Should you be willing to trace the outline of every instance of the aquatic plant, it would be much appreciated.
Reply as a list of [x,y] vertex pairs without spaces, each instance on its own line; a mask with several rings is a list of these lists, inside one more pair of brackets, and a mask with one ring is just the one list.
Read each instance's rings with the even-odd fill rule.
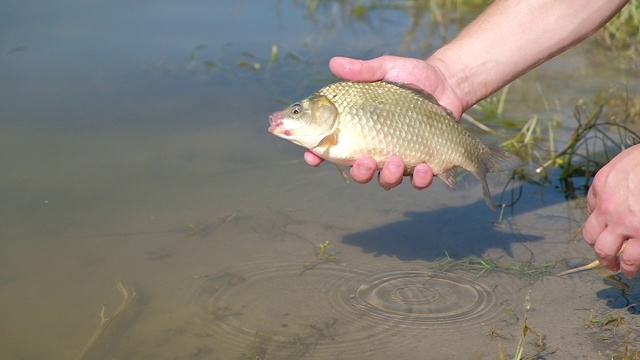
[[595,95],[590,99],[581,99],[575,106],[574,112],[575,126],[567,138],[566,144],[558,150],[556,143],[562,136],[561,132],[565,130],[556,114],[549,119],[542,119],[536,115],[531,116],[520,130],[502,144],[506,149],[519,155],[525,162],[525,166],[515,171],[512,180],[518,179],[541,186],[558,182],[558,189],[565,193],[567,199],[586,195],[594,175],[599,170],[614,157],[627,147],[640,142],[640,136],[636,129],[640,129],[635,119],[640,112],[640,101],[630,98],[626,93],[616,88]]
[[492,1],[486,0],[406,0],[402,1],[392,0],[362,0],[356,1],[334,0],[306,0],[302,1],[294,1],[294,4],[305,6],[307,15],[314,21],[323,21],[324,29],[334,29],[337,24],[354,23],[364,23],[370,26],[374,24],[383,24],[395,12],[403,12],[409,19],[407,28],[404,32],[404,38],[396,53],[401,54],[406,52],[411,44],[415,44],[419,31],[423,30],[426,34],[422,43],[418,47],[422,52],[430,48],[434,39],[438,39],[443,42],[449,40],[457,33],[486,6]]
[[[601,116],[606,105],[612,97],[607,97],[599,100],[597,96],[590,104],[582,100],[576,105],[574,114],[577,125],[565,147],[556,154],[552,154],[549,160],[536,169],[537,174],[543,172],[547,166],[554,164],[560,171],[558,178],[563,192],[571,197],[575,196],[576,191],[586,194],[593,176],[609,161],[628,146],[637,143],[640,139],[639,135],[622,121],[612,117],[604,120]],[[582,184],[577,186],[574,182],[575,178],[582,178]]]
[[553,274],[550,272],[555,266],[555,264],[549,263],[536,263],[532,261],[507,262],[499,259],[489,259],[472,256],[460,259],[453,259],[445,251],[445,257],[437,259],[430,265],[426,269],[442,272],[463,271],[472,273],[479,277],[486,276],[492,273],[501,273],[514,276],[521,278],[538,279],[544,276]]
[[[342,14],[345,14],[351,18],[357,20],[365,20],[369,14],[375,11],[393,10],[414,13],[427,14],[434,20],[443,24],[448,21],[467,19],[476,14],[482,9],[492,2],[489,0],[406,0],[402,1],[394,0],[363,0],[357,1],[335,0],[304,0],[304,3],[310,16],[314,16],[322,7],[326,7],[332,5],[339,6]],[[296,1],[293,3],[300,3],[300,1]]]
[[337,262],[338,260],[336,256],[328,251],[328,248],[330,244],[330,241],[325,241],[320,244],[315,248],[316,252],[316,256],[309,261],[304,265],[303,265],[302,269],[299,274],[301,275],[308,270],[312,269],[321,264],[328,262]]
[[600,359],[625,360],[640,360],[640,350],[634,340],[635,340],[638,334],[638,327],[633,320],[632,322],[618,310],[596,311],[592,310],[590,316],[586,321],[585,328],[592,331],[591,335],[598,343],[602,344],[604,350],[599,351]]
[[[528,315],[531,308],[531,303],[530,296],[529,293],[526,297],[524,305],[525,311],[524,320],[523,322],[522,333],[519,340],[515,355],[514,354],[513,360],[517,360],[524,359],[525,340],[528,334],[530,333],[534,335],[536,339],[535,345],[537,350],[536,355],[539,355],[546,347],[544,340],[544,335],[530,327],[528,323]],[[500,356],[502,358],[505,356],[501,353]]]
[[640,55],[640,0],[630,0],[628,4],[609,22],[597,33],[596,37],[605,48],[613,50],[619,53],[625,53],[635,58]]
[[[417,29],[424,20],[428,18],[428,27],[431,31],[438,30],[441,37],[446,41],[449,34],[454,34],[487,6],[492,2],[488,0],[406,0],[402,1],[382,0],[361,0],[357,1],[337,0],[306,0],[293,2],[297,5],[305,5],[308,16],[315,18],[321,9],[333,8],[333,11],[327,12],[334,15],[331,21],[336,22],[335,16],[341,16],[343,21],[353,20],[367,23],[375,12],[403,11],[407,13],[411,19],[406,38],[414,38]],[[629,54],[636,57],[640,54],[640,0],[630,0],[628,4],[608,23],[597,33],[596,38],[607,49]],[[446,30],[453,27],[457,30],[452,33]],[[340,11],[335,11],[335,6],[339,7]]]

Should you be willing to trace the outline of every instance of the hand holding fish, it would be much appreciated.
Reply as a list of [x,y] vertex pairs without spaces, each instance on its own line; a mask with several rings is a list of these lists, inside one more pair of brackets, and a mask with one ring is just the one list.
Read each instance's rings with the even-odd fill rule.
[[411,175],[419,164],[429,164],[431,171],[452,188],[456,187],[455,168],[461,168],[470,172],[481,182],[483,195],[488,206],[495,210],[486,177],[488,173],[510,171],[520,166],[521,160],[515,155],[497,146],[485,144],[462,128],[448,110],[438,103],[434,97],[415,85],[402,84],[386,81],[369,82],[338,82],[323,87],[310,96],[270,115],[269,133],[311,150],[315,155],[340,165],[353,165],[363,158],[370,158],[375,164],[375,169],[391,168],[400,171],[400,175]]
[[[528,71],[587,38],[618,12],[629,0],[620,0],[601,2],[589,2],[582,0],[569,0],[561,2],[550,0],[528,2],[496,0],[454,39],[439,49],[426,60],[386,56],[366,61],[342,58],[332,58],[330,65],[332,72],[340,78],[351,81],[375,81],[384,79],[393,82],[417,85],[435,97],[441,105],[450,110],[454,118],[459,119],[464,111]],[[388,189],[399,184],[403,176],[403,162],[394,157],[389,159],[380,172],[379,181],[383,188]],[[350,172],[355,181],[363,183],[371,180],[376,174],[371,159],[364,158],[356,160]],[[412,182],[417,189],[425,188],[432,182],[432,169],[422,163],[413,171]],[[308,151],[304,157],[308,163],[315,166],[321,163],[322,159]]]
[[[384,79],[395,82],[415,84],[431,94],[458,119],[464,111],[528,71],[584,40],[601,27],[627,4],[628,0],[593,2],[581,0],[520,2],[516,1],[496,0],[454,39],[439,49],[426,60],[401,58],[386,56],[366,61],[342,58],[332,58],[330,65],[332,72],[340,78],[352,81],[375,81]],[[598,173],[588,195],[588,202],[591,213],[583,229],[584,238],[594,249],[602,265],[611,270],[620,270],[629,277],[635,277],[640,267],[640,181],[640,145],[636,145],[617,156]],[[379,175],[380,185],[386,189],[396,186],[402,181],[405,165],[402,159],[392,156],[387,159]],[[353,163],[351,174],[355,181],[368,182],[375,176],[376,164],[372,158],[360,158]],[[412,180],[413,186],[419,189],[429,186],[433,176],[432,168],[425,164],[415,166]],[[319,156],[307,150],[304,157],[307,163],[316,166],[323,162]]]
[[[615,271],[621,271],[630,278],[635,277],[640,267],[640,203],[638,199],[640,192],[640,145],[636,145],[624,151],[601,169],[596,175],[587,197],[590,215],[585,224],[582,231],[585,241],[593,247],[601,265],[608,269]],[[623,246],[624,250],[618,255]]]
[[[453,92],[448,89],[448,83],[439,69],[424,60],[393,56],[383,56],[370,60],[360,60],[341,57],[334,57],[329,64],[331,70],[337,77],[349,81],[359,81],[366,82],[384,80],[399,83],[409,83],[423,89],[434,96],[440,104],[450,110],[454,117],[458,120],[463,110],[461,104]],[[388,190],[398,185],[402,182],[406,167],[402,157],[392,156],[386,160],[378,178],[381,187]],[[357,160],[350,169],[350,174],[354,181],[361,183],[366,183],[372,180],[377,170],[377,166],[375,160],[369,157],[364,157]],[[424,189],[431,185],[434,176],[431,167],[427,164],[420,164],[415,167],[411,176],[412,185],[417,189]],[[324,160],[310,151],[306,151],[304,158],[307,163],[313,166],[318,166]]]

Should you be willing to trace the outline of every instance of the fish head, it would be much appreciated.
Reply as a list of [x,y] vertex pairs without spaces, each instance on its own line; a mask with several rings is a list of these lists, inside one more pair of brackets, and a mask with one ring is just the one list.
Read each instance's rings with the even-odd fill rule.
[[322,95],[315,95],[294,104],[280,111],[271,114],[269,118],[270,124],[268,131],[277,136],[301,146],[311,149],[315,148],[323,139],[332,133],[337,125],[338,111],[332,102],[326,97]]

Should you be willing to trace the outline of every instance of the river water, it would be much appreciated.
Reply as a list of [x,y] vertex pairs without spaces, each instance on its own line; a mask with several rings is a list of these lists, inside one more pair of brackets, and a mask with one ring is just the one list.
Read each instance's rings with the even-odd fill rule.
[[[333,165],[312,168],[302,161],[302,149],[267,134],[268,114],[333,80],[326,64],[334,54],[366,58],[388,53],[425,57],[459,28],[434,26],[426,13],[411,37],[411,10],[382,6],[360,16],[354,1],[232,1],[153,2],[39,1],[8,1],[0,12],[0,165],[0,357],[8,359],[418,359],[498,359],[501,351],[509,357],[515,353],[525,320],[531,329],[525,340],[525,354],[543,353],[547,359],[596,358],[624,350],[624,339],[637,339],[637,314],[638,282],[596,270],[566,277],[544,276],[523,279],[523,273],[482,272],[482,261],[465,269],[434,268],[444,260],[489,259],[499,264],[549,264],[551,274],[592,261],[592,251],[575,236],[586,216],[582,199],[569,200],[553,187],[511,182],[504,195],[523,191],[520,202],[501,216],[487,209],[475,178],[463,176],[455,193],[438,180],[427,191],[417,192],[406,183],[387,193],[375,184],[344,183]],[[516,118],[557,116],[568,134],[574,124],[572,109],[578,100],[617,85],[633,96],[640,87],[637,68],[588,42],[537,69],[512,85],[506,112]],[[509,180],[508,173],[489,179],[496,200]],[[536,332],[544,335],[544,346],[538,346]]]

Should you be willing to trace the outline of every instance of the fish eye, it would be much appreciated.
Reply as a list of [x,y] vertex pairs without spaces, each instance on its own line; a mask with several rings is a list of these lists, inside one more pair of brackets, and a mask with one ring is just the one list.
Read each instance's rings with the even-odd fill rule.
[[291,114],[296,115],[297,115],[302,112],[302,108],[301,104],[297,103],[293,105],[292,104]]

